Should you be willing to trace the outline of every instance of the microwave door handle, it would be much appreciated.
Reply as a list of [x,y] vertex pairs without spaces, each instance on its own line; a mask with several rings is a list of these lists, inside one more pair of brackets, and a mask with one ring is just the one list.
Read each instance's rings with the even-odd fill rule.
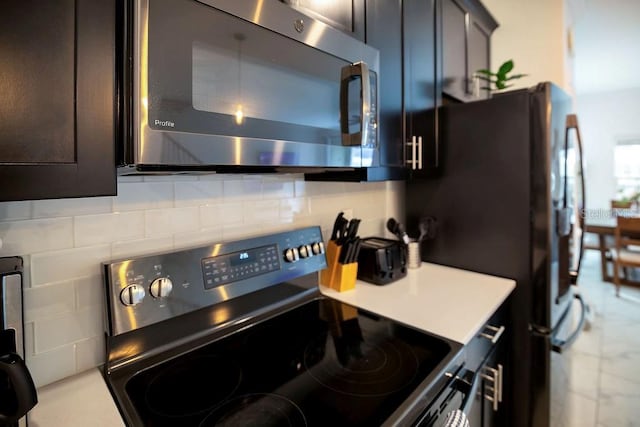
[[[349,146],[365,146],[369,139],[369,128],[368,124],[371,120],[371,93],[370,74],[368,66],[363,62],[357,62],[357,63],[343,67],[341,71],[340,96],[340,119],[342,139],[342,145]],[[355,133],[349,133],[349,83],[355,79],[359,79],[361,99],[360,108],[360,122],[359,131]]]

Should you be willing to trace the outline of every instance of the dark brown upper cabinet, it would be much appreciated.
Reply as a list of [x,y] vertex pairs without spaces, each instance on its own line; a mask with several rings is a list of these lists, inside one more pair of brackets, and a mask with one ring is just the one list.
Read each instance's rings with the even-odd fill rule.
[[439,161],[439,145],[437,131],[437,108],[441,101],[441,75],[439,69],[441,58],[438,46],[440,38],[440,0],[405,0],[403,7],[404,49],[404,148],[406,165],[411,177],[419,177],[430,176],[437,170]]
[[442,60],[443,82],[442,93],[450,100],[464,102],[487,98],[490,92],[485,89],[485,82],[474,76],[478,69],[490,69],[491,47],[490,39],[492,33],[498,25],[487,9],[478,0],[442,0]]
[[[404,139],[403,70],[403,0],[367,1],[365,17],[366,22],[365,42],[380,52],[378,100],[379,108],[379,167],[362,168],[354,171],[342,172],[330,172],[319,174],[309,174],[304,177],[308,180],[335,181],[370,181],[401,180],[406,178],[406,173],[403,143]],[[361,16],[357,12],[363,9],[360,1],[335,1],[330,4],[342,4],[346,10],[353,10],[353,14],[344,13],[343,16]],[[430,47],[422,53],[427,56],[432,54]],[[365,26],[355,23],[353,28],[365,28]],[[361,39],[357,34],[353,36]]]
[[116,195],[115,141],[116,123],[115,45],[116,41],[116,0],[8,0],[3,2],[0,20],[0,136],[0,201]]

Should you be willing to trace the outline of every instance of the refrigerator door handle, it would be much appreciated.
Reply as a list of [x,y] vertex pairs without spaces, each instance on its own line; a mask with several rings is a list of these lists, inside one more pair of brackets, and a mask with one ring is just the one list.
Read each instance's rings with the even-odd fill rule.
[[579,252],[576,269],[571,271],[570,272],[570,283],[574,285],[577,284],[581,263],[584,253],[584,210],[586,206],[585,201],[585,183],[582,145],[580,132],[577,117],[575,114],[568,114],[566,121],[566,133],[568,134],[569,129],[575,129],[577,139],[578,161],[578,165],[580,172],[580,186],[582,206],[576,206],[577,221],[582,231],[580,237]]
[[[581,312],[580,319],[576,328],[573,332],[568,338],[564,339],[559,339],[554,335],[551,336],[551,341],[552,351],[559,353],[561,353],[569,348],[573,344],[580,334],[584,326],[585,321],[586,317],[586,309],[584,301],[580,295],[576,294],[574,297],[580,302]],[[561,317],[560,323],[567,320],[565,315],[571,310],[567,310],[567,313]]]

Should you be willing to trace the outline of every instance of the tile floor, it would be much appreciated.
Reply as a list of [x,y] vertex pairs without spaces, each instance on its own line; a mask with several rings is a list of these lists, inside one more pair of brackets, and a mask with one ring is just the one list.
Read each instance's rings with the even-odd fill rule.
[[567,354],[567,373],[570,391],[565,402],[566,426],[560,427],[623,427],[640,426],[640,288],[623,287],[619,298],[615,296],[613,284],[601,280],[599,253],[588,249],[585,255],[578,288],[592,309],[589,324]]

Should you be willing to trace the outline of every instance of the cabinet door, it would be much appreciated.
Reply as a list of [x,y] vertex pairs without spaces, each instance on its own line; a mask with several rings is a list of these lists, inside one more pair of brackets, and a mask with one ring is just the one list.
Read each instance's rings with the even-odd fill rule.
[[486,83],[474,77],[475,73],[481,69],[490,69],[490,33],[482,27],[478,21],[472,20],[469,27],[468,73],[469,78],[470,76],[472,86],[468,95],[475,99],[485,99],[489,97],[489,91],[486,87]]
[[436,107],[439,103],[441,89],[438,66],[438,55],[436,37],[438,31],[437,22],[437,0],[405,0],[403,13],[404,25],[404,93],[405,117],[405,156],[412,177],[428,176],[438,169],[439,161],[439,150],[436,129],[436,120],[437,112]]
[[306,0],[279,0],[289,5],[312,17],[316,18],[341,31],[345,32],[362,41],[365,39],[365,9],[364,0],[332,0],[328,1]]
[[116,11],[115,0],[9,0],[4,2],[0,16],[0,45],[3,51],[0,66],[0,195],[0,201],[107,195],[116,193],[115,146],[115,48]]
[[403,87],[402,76],[402,4],[401,0],[370,2],[367,6],[367,26],[366,35],[367,43],[380,51],[379,93],[379,144],[380,166],[404,168],[404,154],[402,142],[403,117],[402,112],[403,103],[402,94]]
[[442,7],[443,37],[442,41],[443,49],[443,91],[447,94],[459,99],[463,99],[467,97],[468,86],[467,42],[467,26],[469,18],[469,13],[454,0],[444,0]]
[[443,93],[448,96],[448,101],[467,102],[489,97],[489,91],[483,88],[486,84],[473,76],[478,69],[490,69],[490,40],[491,34],[498,24],[482,4],[477,0],[442,0],[442,30],[443,38],[442,42],[443,54]]

